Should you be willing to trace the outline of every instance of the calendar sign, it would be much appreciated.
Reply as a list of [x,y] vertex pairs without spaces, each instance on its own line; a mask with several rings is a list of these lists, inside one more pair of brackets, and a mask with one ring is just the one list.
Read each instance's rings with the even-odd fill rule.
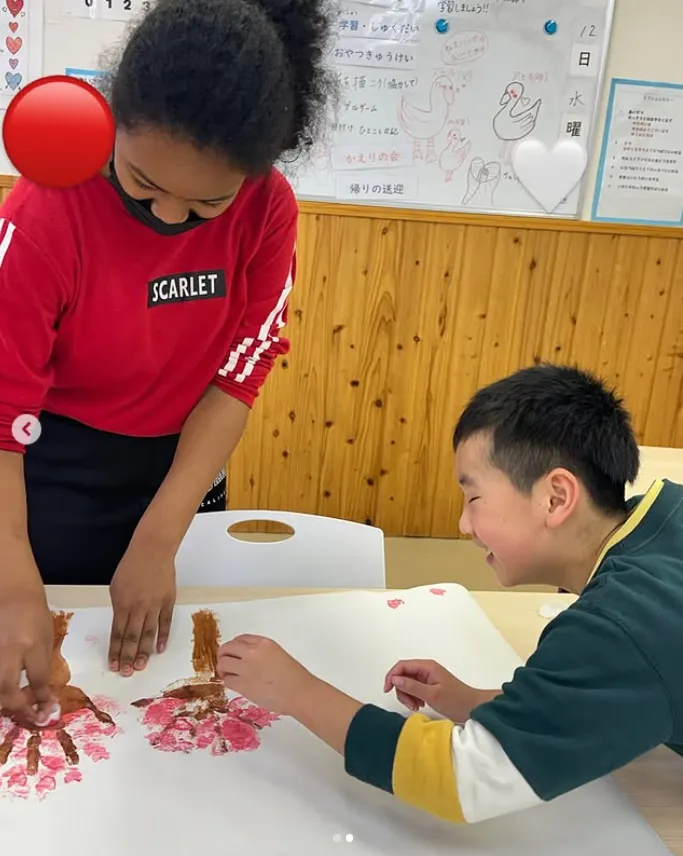
[[89,18],[101,20],[128,21],[148,11],[151,7],[151,0],[65,0],[65,14],[74,17]]

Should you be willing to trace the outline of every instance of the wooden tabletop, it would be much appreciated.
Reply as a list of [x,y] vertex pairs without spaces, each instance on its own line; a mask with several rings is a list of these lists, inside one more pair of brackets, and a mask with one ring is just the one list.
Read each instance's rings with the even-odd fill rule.
[[[662,747],[633,762],[613,777],[656,831],[675,856],[683,856],[683,759]],[[534,650],[539,636],[547,621],[538,612],[543,605],[568,604],[574,600],[574,596],[539,593],[471,592],[490,619],[522,659],[526,659]],[[203,604],[298,595],[312,595],[329,592],[329,589],[207,588],[196,587],[179,590],[178,603]],[[50,606],[62,608],[73,608],[109,605],[107,589],[81,587],[67,588],[48,587]]]

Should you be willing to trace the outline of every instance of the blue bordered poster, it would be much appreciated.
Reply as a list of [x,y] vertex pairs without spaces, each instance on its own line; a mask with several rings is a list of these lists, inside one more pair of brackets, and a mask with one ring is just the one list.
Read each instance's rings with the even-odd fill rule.
[[612,79],[606,121],[592,210],[592,220],[622,223],[679,226],[683,225],[683,84],[661,83],[623,79]]
[[89,83],[96,87],[97,81],[103,77],[104,72],[97,70],[77,68],[65,68],[65,75],[67,76],[76,77]]

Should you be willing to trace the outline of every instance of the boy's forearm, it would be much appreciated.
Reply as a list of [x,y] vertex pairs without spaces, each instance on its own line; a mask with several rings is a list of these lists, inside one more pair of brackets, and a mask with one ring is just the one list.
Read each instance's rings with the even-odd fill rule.
[[295,703],[292,713],[293,718],[344,757],[346,737],[351,723],[363,704],[330,685],[316,678],[312,678],[309,686],[302,691]]

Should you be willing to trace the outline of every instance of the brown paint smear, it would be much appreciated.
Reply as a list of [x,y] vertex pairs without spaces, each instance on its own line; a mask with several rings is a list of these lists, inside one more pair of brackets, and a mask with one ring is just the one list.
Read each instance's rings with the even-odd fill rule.
[[[193,628],[193,645],[192,662],[196,677],[210,675],[209,681],[199,683],[190,679],[180,686],[165,691],[157,698],[145,698],[132,702],[132,706],[145,709],[160,698],[174,699],[185,702],[174,711],[172,719],[158,737],[175,727],[176,720],[183,718],[199,722],[210,717],[232,713],[229,701],[226,696],[224,685],[217,675],[217,664],[220,641],[220,631],[216,614],[209,610],[204,609],[192,614]],[[259,731],[262,726],[249,720],[250,725]],[[246,721],[236,712],[235,719]],[[221,739],[224,751],[228,751],[225,742]]]
[[[61,708],[61,718],[59,722],[46,727],[38,727],[34,723],[11,714],[7,711],[0,711],[2,715],[9,717],[16,725],[6,736],[0,747],[0,766],[4,765],[9,759],[15,744],[21,735],[22,730],[30,732],[27,747],[26,770],[29,776],[37,773],[40,762],[41,733],[46,730],[54,731],[68,763],[76,766],[80,760],[74,740],[65,729],[64,717],[82,711],[90,710],[100,722],[113,725],[113,720],[107,713],[97,708],[90,699],[80,688],[69,685],[71,674],[69,666],[61,651],[73,613],[52,613],[54,641],[49,680],[49,685]],[[35,697],[29,686],[21,690],[32,706],[35,702]]]
[[220,641],[220,633],[216,614],[206,609],[193,614],[193,648],[192,663],[194,670],[197,675],[209,673],[216,679],[218,652]]

